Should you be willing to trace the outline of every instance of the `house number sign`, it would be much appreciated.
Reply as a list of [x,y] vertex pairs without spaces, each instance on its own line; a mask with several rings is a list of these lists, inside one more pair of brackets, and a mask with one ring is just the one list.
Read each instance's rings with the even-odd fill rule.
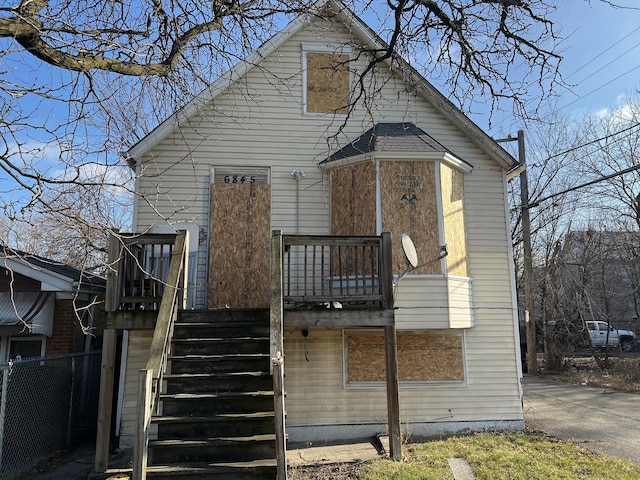
[[269,184],[269,169],[233,167],[214,168],[213,177],[213,183],[218,184],[230,184],[244,185]]

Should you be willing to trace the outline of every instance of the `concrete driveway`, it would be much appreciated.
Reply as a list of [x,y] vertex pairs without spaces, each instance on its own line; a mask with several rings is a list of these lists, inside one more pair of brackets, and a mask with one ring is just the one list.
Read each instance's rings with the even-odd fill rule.
[[594,452],[607,454],[640,465],[640,395],[622,393],[579,385],[572,385],[536,377],[525,377],[523,382],[524,392],[524,416],[527,427],[542,431],[554,437],[580,445]]

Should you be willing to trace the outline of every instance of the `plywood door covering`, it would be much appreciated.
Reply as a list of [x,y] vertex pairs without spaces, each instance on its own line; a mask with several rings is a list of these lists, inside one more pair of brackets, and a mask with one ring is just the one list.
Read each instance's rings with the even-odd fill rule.
[[210,308],[238,307],[245,308],[267,307],[269,302],[269,240],[270,218],[270,187],[265,184],[225,184],[213,183],[211,187],[211,221],[209,250],[210,254],[209,269],[208,295]]

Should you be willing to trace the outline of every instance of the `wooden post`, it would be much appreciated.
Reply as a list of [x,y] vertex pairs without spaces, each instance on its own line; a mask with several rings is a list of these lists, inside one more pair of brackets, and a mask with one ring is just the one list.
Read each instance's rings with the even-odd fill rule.
[[270,336],[271,372],[273,376],[276,450],[277,474],[277,480],[287,480],[287,474],[284,393],[284,356],[283,333],[283,241],[282,232],[278,230],[272,231],[270,261]]
[[138,406],[142,406],[143,413],[136,418],[136,428],[134,442],[132,480],[146,480],[146,476],[148,451],[148,443],[149,437],[148,433],[151,413],[151,401],[153,376],[151,369],[142,369],[139,371]]
[[[534,374],[537,372],[536,331],[536,326],[535,322],[536,318],[532,279],[533,277],[532,253],[530,223],[529,200],[527,169],[525,167],[520,175],[520,190],[522,209],[521,216],[523,244],[523,275],[524,289],[525,311],[528,312],[528,320],[525,324],[526,332],[527,358],[527,370],[529,374]],[[518,144],[519,161],[521,165],[526,165],[526,156],[524,131],[519,129],[517,138]]]
[[275,437],[276,445],[277,480],[287,480],[286,444],[285,425],[284,390],[284,363],[282,354],[272,358],[274,394]]
[[116,345],[116,330],[112,329],[105,329],[103,336],[101,371],[97,427],[95,465],[96,472],[102,473],[106,472],[109,453],[109,447],[113,394],[114,376]]
[[380,272],[381,292],[383,300],[382,303],[382,307],[386,309],[391,309],[394,307],[393,288],[392,249],[391,234],[388,232],[383,232],[381,236],[382,237],[381,250],[380,254],[381,258],[380,265]]
[[117,237],[118,231],[113,230],[109,236],[108,249],[108,263],[109,267],[107,273],[107,280],[105,300],[105,311],[108,312],[115,311],[119,308],[120,294],[120,265],[122,260],[121,251],[121,244],[120,239]]
[[[275,358],[279,354],[284,356],[283,343],[283,276],[282,272],[283,258],[283,238],[281,230],[272,231],[270,258],[270,279],[271,283],[270,288],[270,358]],[[273,375],[273,365],[271,365],[271,372]]]
[[398,461],[402,460],[402,447],[400,421],[399,400],[398,375],[397,358],[397,339],[395,325],[385,326],[385,344],[387,395],[388,419],[390,454],[391,459]]

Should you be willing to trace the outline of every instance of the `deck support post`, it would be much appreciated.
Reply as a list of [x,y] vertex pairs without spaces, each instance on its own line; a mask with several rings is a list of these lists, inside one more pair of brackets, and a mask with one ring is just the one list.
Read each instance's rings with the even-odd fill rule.
[[104,473],[107,468],[111,428],[112,405],[113,397],[114,376],[116,349],[116,329],[104,329],[103,339],[99,398],[96,442],[95,465],[96,473]]
[[284,399],[284,356],[283,333],[283,257],[284,251],[282,230],[273,230],[271,240],[270,265],[271,284],[270,289],[270,340],[271,372],[273,376],[274,401],[277,480],[287,480],[286,448],[286,433]]
[[398,461],[402,460],[402,448],[399,405],[398,370],[397,361],[397,338],[395,325],[385,326],[385,346],[386,368],[386,380],[388,419],[390,454],[391,459]]

